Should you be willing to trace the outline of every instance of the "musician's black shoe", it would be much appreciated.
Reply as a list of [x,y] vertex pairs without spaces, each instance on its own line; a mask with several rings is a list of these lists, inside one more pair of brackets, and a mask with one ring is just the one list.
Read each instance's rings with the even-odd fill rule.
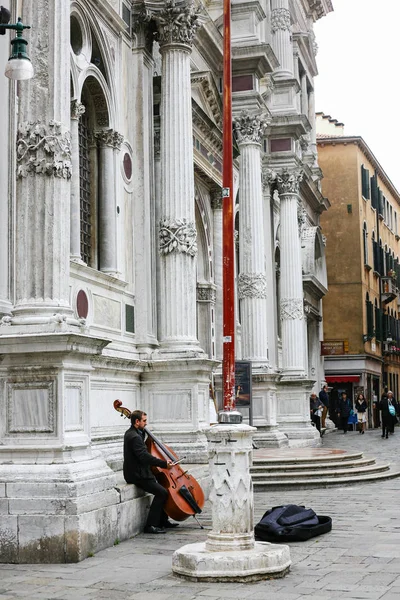
[[179,526],[179,523],[175,523],[168,521],[164,523],[163,523],[162,527],[167,529],[171,528],[175,528]]
[[153,526],[148,526],[144,528],[144,533],[155,534],[165,534],[166,532],[164,528]]

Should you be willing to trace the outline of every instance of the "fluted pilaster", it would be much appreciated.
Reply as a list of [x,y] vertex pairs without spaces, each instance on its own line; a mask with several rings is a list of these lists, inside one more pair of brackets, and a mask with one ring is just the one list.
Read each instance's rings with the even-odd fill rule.
[[264,224],[262,198],[261,173],[261,157],[260,153],[262,136],[266,127],[266,120],[256,116],[252,116],[243,111],[238,119],[234,120],[240,149],[240,228],[239,232],[240,248],[239,255],[240,259],[239,270],[238,289],[241,306],[242,341],[242,355],[245,360],[252,360],[255,365],[268,364],[267,321],[267,287],[265,267]]
[[304,377],[304,320],[302,278],[301,247],[299,233],[298,212],[299,185],[302,178],[302,171],[283,169],[281,173],[277,173],[277,186],[280,199],[281,215],[280,219],[281,261],[281,276],[280,280],[281,290],[280,313],[282,337],[283,363],[284,376],[291,377]]
[[291,23],[289,7],[289,0],[272,0],[271,24],[272,38],[272,43],[274,51],[280,64],[279,68],[275,71],[275,75],[280,78],[289,78],[293,77],[293,52],[291,30]]
[[80,185],[79,162],[79,120],[85,111],[85,105],[74,99],[71,103],[71,161],[72,165],[70,215],[70,250],[71,258],[76,261],[81,262],[80,235]]

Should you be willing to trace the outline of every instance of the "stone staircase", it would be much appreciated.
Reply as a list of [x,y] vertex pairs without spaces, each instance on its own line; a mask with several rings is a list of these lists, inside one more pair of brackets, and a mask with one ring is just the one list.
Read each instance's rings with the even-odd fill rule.
[[258,449],[253,452],[253,464],[251,471],[255,491],[315,487],[325,487],[339,485],[350,485],[363,482],[384,480],[400,476],[400,470],[391,468],[389,462],[383,462],[377,463],[375,458],[364,457],[362,452],[355,452],[351,453],[344,450],[316,448],[285,448],[283,449]]

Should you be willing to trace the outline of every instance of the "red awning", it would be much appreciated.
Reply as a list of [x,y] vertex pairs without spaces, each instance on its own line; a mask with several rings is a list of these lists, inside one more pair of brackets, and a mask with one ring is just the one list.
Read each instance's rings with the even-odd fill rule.
[[326,376],[325,378],[327,383],[341,383],[354,382],[358,382],[360,379],[360,375],[333,375],[331,376]]

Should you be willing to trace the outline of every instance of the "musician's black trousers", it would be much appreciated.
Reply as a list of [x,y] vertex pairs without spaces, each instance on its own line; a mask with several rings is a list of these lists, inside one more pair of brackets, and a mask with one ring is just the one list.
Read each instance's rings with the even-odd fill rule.
[[154,479],[142,479],[135,482],[136,485],[145,491],[154,495],[154,498],[151,504],[146,524],[146,527],[154,526],[157,527],[162,527],[168,519],[166,514],[163,509],[168,497],[168,491],[163,487]]

